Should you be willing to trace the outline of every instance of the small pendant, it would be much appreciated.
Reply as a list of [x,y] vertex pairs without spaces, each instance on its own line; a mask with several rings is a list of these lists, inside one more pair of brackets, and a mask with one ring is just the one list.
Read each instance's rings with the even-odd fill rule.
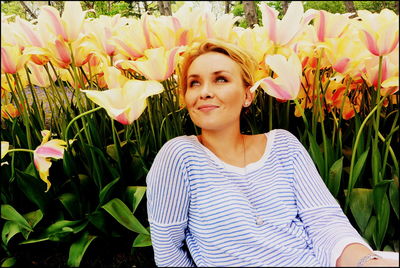
[[257,217],[256,220],[256,224],[258,225],[262,225],[264,223],[261,217]]

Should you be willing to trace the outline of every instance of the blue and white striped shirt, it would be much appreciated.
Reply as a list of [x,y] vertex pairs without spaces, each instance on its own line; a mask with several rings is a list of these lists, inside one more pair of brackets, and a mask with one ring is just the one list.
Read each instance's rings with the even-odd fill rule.
[[308,153],[296,137],[286,130],[278,129],[266,133],[268,139],[264,154],[258,161],[241,168],[225,163],[199,142],[196,136],[182,136],[169,140],[159,151],[147,176],[147,206],[156,265],[161,266],[314,266],[335,266],[337,259],[346,245],[356,242],[369,246],[351,225],[338,204],[325,185]]

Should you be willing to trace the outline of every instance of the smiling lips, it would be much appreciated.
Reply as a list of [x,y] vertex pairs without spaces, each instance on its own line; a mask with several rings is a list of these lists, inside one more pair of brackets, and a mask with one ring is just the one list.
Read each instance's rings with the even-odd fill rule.
[[202,111],[206,111],[204,112],[213,110],[220,107],[216,105],[206,104],[204,105],[200,105],[198,108],[198,110]]

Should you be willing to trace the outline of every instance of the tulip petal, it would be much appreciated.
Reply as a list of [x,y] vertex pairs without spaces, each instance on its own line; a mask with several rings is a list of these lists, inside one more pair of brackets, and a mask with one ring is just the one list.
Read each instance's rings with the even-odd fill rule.
[[261,86],[265,91],[268,94],[276,98],[283,100],[289,100],[294,98],[280,85],[276,83],[276,78],[275,80],[268,77],[269,78],[265,78],[261,84]]
[[34,155],[34,164],[39,173],[40,178],[45,182],[47,186],[45,192],[48,192],[49,188],[50,190],[51,183],[48,179],[49,174],[49,170],[52,164],[50,160],[48,160],[45,158]]
[[5,141],[1,141],[1,159],[8,153],[9,147],[9,142]]

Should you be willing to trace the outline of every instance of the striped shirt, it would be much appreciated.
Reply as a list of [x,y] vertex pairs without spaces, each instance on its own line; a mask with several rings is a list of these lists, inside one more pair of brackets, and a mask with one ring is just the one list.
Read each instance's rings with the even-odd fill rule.
[[153,247],[157,266],[318,266],[335,266],[337,259],[346,245],[357,242],[371,248],[351,225],[335,199],[331,194],[322,180],[309,154],[296,137],[286,130],[276,129],[265,134],[268,138],[264,154],[258,161],[241,168],[225,163],[199,142],[196,136],[182,136],[169,140],[159,151],[147,176],[147,206]]

